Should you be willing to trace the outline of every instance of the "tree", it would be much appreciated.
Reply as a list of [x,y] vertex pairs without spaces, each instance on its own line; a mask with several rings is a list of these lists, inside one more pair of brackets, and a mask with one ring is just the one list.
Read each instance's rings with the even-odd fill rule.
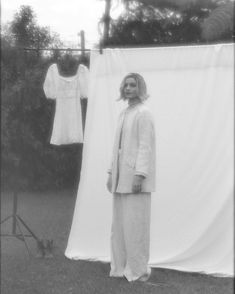
[[[122,45],[141,44],[163,44],[174,43],[172,44],[201,43],[207,41],[232,40],[233,14],[233,3],[229,0],[188,0],[123,0],[126,9],[119,19],[111,22],[110,35],[107,45]],[[215,29],[212,28],[216,24]]]
[[45,27],[41,27],[37,25],[36,18],[35,14],[30,6],[21,6],[20,11],[16,13],[12,22],[10,26],[11,33],[13,37],[15,45],[21,47],[35,47],[33,48],[41,47],[43,48],[53,44],[55,46],[62,44],[57,34],[50,32],[49,28]]
[[201,26],[202,30],[202,34],[201,35],[203,40],[210,41],[221,39],[228,40],[234,40],[234,2],[227,1],[227,3],[222,4],[212,11],[208,18],[205,19]]
[[2,90],[1,126],[2,130],[1,143],[2,148],[1,159],[1,165],[2,169],[1,178],[2,186],[5,188],[20,190],[25,189],[35,189],[35,190],[75,185],[78,180],[82,146],[71,146],[59,148],[50,145],[48,141],[53,118],[54,106],[54,101],[50,101],[45,98],[43,91],[43,83],[48,66],[52,61],[51,56],[38,54],[39,52],[32,51],[25,53],[21,47],[56,47],[61,43],[57,35],[50,32],[48,28],[41,27],[37,24],[35,15],[30,6],[22,6],[15,16],[12,22],[5,26],[1,33],[1,42],[2,56],[1,60],[2,80]]

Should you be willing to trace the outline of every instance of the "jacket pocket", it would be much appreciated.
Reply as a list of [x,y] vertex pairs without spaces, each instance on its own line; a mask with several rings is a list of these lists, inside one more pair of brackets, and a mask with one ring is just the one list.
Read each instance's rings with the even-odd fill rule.
[[133,169],[134,169],[136,164],[136,160],[135,157],[128,156],[125,161],[128,166]]

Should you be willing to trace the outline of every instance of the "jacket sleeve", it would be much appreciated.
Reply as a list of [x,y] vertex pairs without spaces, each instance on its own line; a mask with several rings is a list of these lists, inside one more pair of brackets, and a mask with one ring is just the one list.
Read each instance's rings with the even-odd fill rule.
[[141,175],[145,177],[147,177],[149,173],[150,165],[152,159],[154,154],[155,150],[152,150],[153,146],[154,146],[153,142],[155,139],[154,121],[150,112],[146,110],[140,113],[137,124],[138,132],[138,149],[136,162],[135,175]]

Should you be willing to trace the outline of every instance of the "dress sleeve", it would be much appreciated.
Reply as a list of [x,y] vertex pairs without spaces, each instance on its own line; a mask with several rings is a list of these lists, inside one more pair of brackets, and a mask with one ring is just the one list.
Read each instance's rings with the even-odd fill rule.
[[52,64],[48,69],[43,86],[43,89],[46,97],[52,99],[56,99],[56,91],[55,74],[55,64]]
[[88,98],[88,94],[89,80],[89,70],[86,66],[82,65],[80,65],[79,68],[79,81],[80,87],[81,99],[86,98]]

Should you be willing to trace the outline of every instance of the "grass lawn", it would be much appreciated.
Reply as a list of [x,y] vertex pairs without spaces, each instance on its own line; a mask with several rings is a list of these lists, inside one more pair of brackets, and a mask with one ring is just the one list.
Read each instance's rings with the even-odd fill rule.
[[[159,268],[155,268],[149,281],[145,283],[139,282],[128,283],[125,279],[108,278],[109,264],[100,262],[78,261],[73,261],[64,257],[64,253],[69,233],[76,196],[76,191],[70,191],[35,193],[24,193],[18,196],[18,213],[24,220],[38,237],[44,239],[53,239],[55,244],[54,253],[54,258],[50,259],[39,259],[35,257],[36,253],[36,245],[34,239],[30,238],[27,239],[32,255],[30,258],[23,242],[15,238],[9,237],[2,237],[1,252],[2,265],[1,272],[1,294],[105,294],[135,294],[143,294],[147,293],[166,294],[233,294],[233,278],[217,277],[194,273],[189,273]],[[12,213],[12,193],[2,193],[1,218],[2,219]],[[11,232],[12,224],[10,220],[2,225],[1,232],[6,233]]]

